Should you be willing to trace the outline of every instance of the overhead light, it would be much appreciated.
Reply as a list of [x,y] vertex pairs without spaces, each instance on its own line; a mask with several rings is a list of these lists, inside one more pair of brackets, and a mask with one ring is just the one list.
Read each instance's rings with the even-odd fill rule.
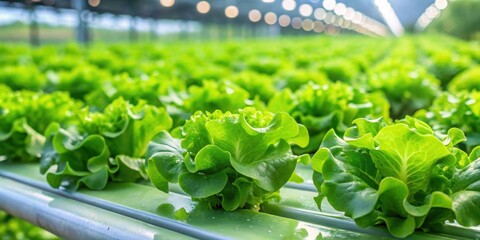
[[295,0],[283,0],[282,3],[282,7],[287,11],[291,11],[295,9],[296,8],[296,4]]
[[426,9],[425,13],[429,18],[433,19],[439,16],[440,15],[440,11],[433,5],[431,6],[430,6]]
[[320,21],[316,21],[314,22],[314,26],[313,30],[318,33],[322,32],[324,29],[324,24]]
[[446,0],[436,0],[434,4],[435,4],[436,7],[440,10],[441,10],[445,9],[448,5],[448,1]]
[[160,4],[165,7],[171,7],[175,4],[175,0],[160,0]]
[[318,8],[316,9],[315,9],[314,13],[314,17],[318,20],[324,20],[326,17],[326,11],[322,8]]
[[250,21],[255,22],[259,22],[261,20],[262,16],[261,12],[259,10],[255,9],[254,9],[250,11],[248,15]]
[[347,7],[345,12],[344,14],[344,18],[347,20],[352,20],[354,16],[355,12],[355,10],[353,8]]
[[362,22],[363,22],[365,18],[363,14],[359,12],[355,12],[353,17],[352,22],[356,24],[362,24]]
[[388,0],[375,0],[374,2],[377,7],[380,8],[384,8],[388,7],[389,3]]
[[340,16],[344,15],[346,11],[346,5],[342,3],[337,3],[334,8],[334,13]]
[[263,2],[268,3],[272,3],[276,0],[262,0]]
[[328,12],[324,21],[324,22],[328,24],[332,24],[335,21],[336,17],[332,12]]
[[312,6],[308,4],[303,4],[301,5],[300,5],[299,9],[299,13],[303,16],[307,17],[311,15],[313,11],[313,10]]
[[294,17],[293,19],[292,17],[291,24],[294,29],[301,29],[302,27],[302,19],[298,17]]
[[341,26],[343,24],[344,20],[345,19],[341,17],[337,17],[334,22],[333,25],[337,26]]
[[336,0],[323,0],[323,3],[322,4],[325,9],[329,11],[331,11],[335,8],[336,4]]
[[345,20],[343,26],[345,28],[350,29],[352,25],[352,22],[348,20]]
[[403,34],[404,33],[404,29],[397,15],[391,6],[391,5],[388,0],[376,0],[374,1],[378,8],[381,14],[391,31],[395,36],[399,36]]
[[441,11],[445,9],[448,5],[448,4],[447,0],[437,0],[432,4],[426,8],[425,12],[419,17],[415,25],[415,27],[417,31],[421,31],[425,29],[432,21],[440,15]]
[[276,23],[277,21],[277,15],[273,12],[269,12],[265,14],[264,18],[266,23],[270,25],[272,25]]
[[210,4],[206,1],[201,1],[197,3],[196,7],[198,12],[204,14],[208,13],[209,12],[211,8]]
[[303,19],[302,26],[303,30],[308,31],[312,31],[314,27],[314,22],[310,19],[305,19],[304,21]]
[[340,31],[340,29],[332,25],[330,25],[326,27],[325,32],[326,34],[331,35],[335,35],[339,33]]
[[285,27],[289,26],[291,22],[291,20],[289,16],[287,15],[282,15],[278,18],[278,22],[280,26]]
[[234,18],[238,16],[239,12],[238,8],[235,6],[232,5],[225,8],[225,13],[226,17],[230,18]]
[[96,7],[100,4],[101,0],[88,0],[88,4],[93,7]]

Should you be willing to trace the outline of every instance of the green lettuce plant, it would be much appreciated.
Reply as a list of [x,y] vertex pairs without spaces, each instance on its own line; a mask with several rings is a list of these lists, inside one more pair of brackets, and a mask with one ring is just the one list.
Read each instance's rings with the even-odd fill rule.
[[153,184],[162,191],[168,192],[168,183],[178,183],[183,190],[195,200],[207,202],[212,208],[222,208],[228,211],[232,211],[238,208],[245,208],[258,209],[260,204],[272,198],[279,197],[278,191],[291,177],[294,172],[297,161],[309,157],[304,155],[300,157],[292,154],[290,143],[305,147],[308,143],[308,135],[304,126],[297,124],[295,120],[284,112],[275,114],[258,111],[253,108],[240,109],[238,114],[227,112],[216,111],[212,113],[197,112],[184,124],[181,138],[174,138],[168,132],[163,131],[156,135],[149,145],[147,156],[147,172]]
[[42,72],[53,71],[69,71],[74,70],[77,66],[82,65],[85,61],[84,57],[85,57],[84,53],[81,48],[77,45],[73,44],[68,44],[63,46],[55,45],[44,45],[38,48],[34,49],[30,49],[29,60],[34,64],[36,68]]
[[112,76],[106,71],[90,65],[84,64],[80,64],[73,69],[74,70],[51,72],[47,73],[48,84],[46,88],[50,91],[64,91],[69,92],[71,97],[78,99],[84,100],[85,96],[90,93],[102,87],[102,82],[111,81]]
[[381,93],[367,93],[341,82],[335,82],[322,85],[318,85],[311,83],[306,85],[302,88],[294,93],[288,89],[282,91],[275,95],[268,103],[268,109],[274,112],[285,111],[292,115],[297,121],[306,126],[311,137],[309,145],[304,149],[295,149],[295,151],[302,152],[315,152],[320,145],[321,141],[328,130],[333,129],[338,132],[343,133],[351,124],[354,119],[361,117],[376,118],[381,117],[388,118],[389,103]]
[[191,114],[195,113],[197,111],[207,111],[212,112],[216,110],[236,112],[239,109],[249,106],[260,106],[259,100],[250,100],[249,98],[250,94],[245,90],[229,81],[218,82],[212,81],[203,81],[203,85],[199,86],[193,85],[189,87],[187,95],[183,101],[183,109],[187,112]]
[[247,66],[247,69],[261,74],[269,75],[273,75],[282,69],[287,68],[289,67],[289,63],[287,62],[282,61],[273,57],[261,56],[263,57],[259,57],[251,58],[246,62]]
[[387,124],[380,119],[370,120],[361,118],[354,121],[355,126],[348,129],[342,139],[332,130],[327,133],[318,152],[312,157],[312,166],[314,170],[314,182],[320,194],[315,199],[320,209],[324,197],[337,210],[343,212],[360,226],[365,227],[379,224],[386,225],[390,233],[396,237],[407,237],[417,229],[426,231],[433,230],[446,222],[455,220],[463,226],[475,226],[480,224],[480,210],[478,206],[480,199],[480,148],[476,148],[469,156],[454,145],[466,140],[463,132],[455,128],[449,129],[447,135],[435,136],[433,131],[426,123],[410,117],[392,124]]
[[403,61],[396,59],[386,59],[368,70],[367,86],[370,91],[379,91],[383,92],[389,101],[391,107],[390,114],[393,119],[400,119],[408,115],[412,115],[416,111],[422,108],[429,106],[432,102],[440,93],[440,81],[437,79],[424,68],[420,67],[411,61]]
[[437,79],[440,79],[442,87],[444,87],[461,72],[470,67],[471,63],[471,59],[466,55],[462,55],[453,52],[456,50],[448,49],[440,49],[436,48],[430,49],[429,56],[427,61],[427,65],[429,65],[429,72],[433,73]]
[[161,80],[154,76],[142,78],[131,77],[127,74],[121,74],[103,82],[102,86],[86,95],[85,100],[87,104],[98,109],[103,110],[108,105],[116,99],[120,97],[128,101],[132,104],[136,104],[143,99],[147,104],[157,106],[157,107],[164,106],[159,97],[167,94],[169,89],[177,89],[184,90],[184,85],[172,79],[169,80],[169,84],[164,84]]
[[70,98],[68,94],[60,92],[55,92],[50,94],[25,91],[19,91],[13,92],[2,88],[0,96],[0,141],[3,145],[0,149],[0,156],[5,160],[19,162],[27,162],[38,161],[45,139],[43,133],[51,122],[57,122],[60,124],[65,125],[75,121],[74,112],[80,109],[82,104]]
[[464,132],[467,137],[466,141],[461,143],[460,147],[468,153],[475,147],[480,145],[480,92],[475,91],[470,93],[465,92],[456,94],[445,93],[438,97],[428,109],[421,109],[415,113],[415,117],[430,124],[434,131],[439,133],[444,132],[450,128],[454,127],[459,128]]
[[244,89],[248,92],[251,97],[256,98],[258,97],[261,101],[266,102],[274,95],[276,91],[272,77],[267,75],[262,74],[251,71],[245,71],[234,75],[229,78],[227,78],[240,87]]
[[342,58],[332,58],[328,61],[324,61],[319,65],[319,70],[325,72],[329,79],[333,81],[339,81],[347,83],[355,83],[356,78],[360,71],[358,65],[351,60],[347,58],[348,59]]
[[275,86],[279,89],[283,89],[287,88],[294,92],[301,88],[305,85],[311,82],[318,85],[322,85],[330,83],[326,74],[320,71],[304,69],[297,69],[286,69],[279,72],[275,77],[276,81],[275,82]]
[[62,187],[75,190],[82,184],[91,189],[99,190],[105,187],[109,179],[121,182],[130,182],[143,178],[147,178],[144,167],[144,158],[148,144],[154,135],[163,130],[171,129],[172,121],[164,109],[155,107],[142,102],[133,106],[121,98],[116,100],[102,112],[88,112],[87,108],[78,114],[80,124],[70,128],[62,128],[57,124],[52,124],[46,132],[47,140],[42,153],[40,169],[42,173],[46,173],[48,183],[53,187],[57,188]]
[[44,85],[46,81],[45,75],[40,72],[36,66],[32,65],[10,65],[5,66],[0,66],[0,84],[4,84],[8,86],[14,90],[26,90],[37,91],[41,90]]
[[473,91],[480,91],[480,66],[476,66],[464,71],[459,74],[454,78],[452,80],[448,85],[448,89],[450,92]]

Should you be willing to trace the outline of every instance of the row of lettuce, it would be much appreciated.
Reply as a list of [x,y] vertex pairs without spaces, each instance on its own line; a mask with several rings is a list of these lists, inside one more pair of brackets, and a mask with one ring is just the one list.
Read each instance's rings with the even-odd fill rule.
[[213,88],[222,88],[214,83],[230,82],[223,90],[228,90],[230,84],[243,89],[235,96],[238,100],[226,105],[215,103],[215,99],[203,102],[185,103],[187,112],[199,110],[233,110],[240,105],[244,107],[244,99],[257,100],[266,104],[279,91],[286,89],[295,92],[310,82],[321,85],[331,82],[341,82],[370,93],[381,92],[388,99],[392,118],[399,119],[429,105],[443,91],[455,92],[478,90],[480,83],[480,46],[476,43],[464,42],[440,36],[382,40],[358,38],[354,37],[343,39],[330,38],[304,39],[285,39],[273,42],[256,41],[219,44],[208,43],[198,44],[141,45],[133,47],[129,45],[96,46],[86,49],[71,45],[61,47],[47,46],[36,49],[4,45],[0,47],[0,82],[15,90],[25,90],[49,92],[66,91],[74,98],[84,101],[89,105],[102,109],[109,103],[120,96],[133,103],[141,98],[158,107],[169,99],[160,100],[157,96],[213,94],[209,98],[220,98],[209,91]]
[[[447,94],[437,100],[431,111],[420,111],[418,115],[438,127],[437,131],[421,120],[411,117],[393,122],[384,118],[351,118],[355,126],[342,125],[339,131],[332,129],[310,134],[312,140],[320,133],[323,137],[315,149],[306,152],[305,147],[309,146],[309,129],[295,120],[294,116],[282,111],[275,113],[259,111],[252,107],[242,108],[235,113],[219,111],[194,113],[181,127],[173,128],[173,121],[165,108],[149,105],[142,101],[134,106],[120,97],[100,112],[92,111],[64,93],[58,92],[50,94],[21,91],[3,94],[2,102],[2,144],[1,155],[10,162],[40,161],[40,171],[46,175],[47,182],[53,187],[74,190],[82,186],[97,190],[104,189],[108,181],[131,182],[149,178],[159,190],[168,192],[168,183],[176,183],[195,200],[206,201],[213,207],[230,211],[240,208],[258,209],[263,202],[279,196],[278,191],[288,181],[302,182],[294,172],[297,162],[310,163],[310,155],[301,153],[315,153],[311,160],[314,171],[314,181],[320,192],[317,202],[320,208],[322,198],[326,197],[331,205],[353,219],[361,226],[368,226],[384,222],[394,236],[405,237],[418,228],[433,230],[447,220],[457,220],[461,225],[474,226],[480,224],[477,205],[480,200],[480,147],[474,148],[475,142],[467,142],[462,130],[449,126],[458,122],[461,126],[476,127],[479,121],[477,91],[457,100]],[[444,117],[458,108],[467,113],[462,116],[451,115],[451,121]],[[321,120],[325,123],[339,121],[329,117]],[[300,117],[299,122],[310,123]],[[343,139],[338,137],[337,133],[344,135]],[[466,96],[476,96],[475,100]],[[448,108],[441,110],[446,103]]]
[[[24,90],[14,91],[4,85],[0,85],[1,94],[0,99],[0,141],[8,142],[8,145],[0,150],[0,155],[5,156],[12,160],[27,161],[35,159],[40,149],[32,143],[43,143],[49,126],[52,122],[56,122],[62,127],[67,128],[71,126],[79,125],[89,134],[121,131],[127,126],[125,112],[132,113],[138,110],[146,119],[144,125],[158,125],[162,130],[179,129],[197,111],[212,112],[217,111],[238,113],[238,109],[253,107],[260,111],[285,112],[292,116],[295,120],[305,126],[311,138],[308,146],[302,148],[294,147],[294,153],[315,153],[328,130],[333,129],[339,134],[343,134],[356,118],[383,118],[387,123],[394,120],[389,113],[392,105],[381,92],[367,92],[341,82],[330,82],[323,84],[307,83],[294,92],[287,88],[276,93],[266,103],[257,99],[250,99],[247,91],[229,81],[223,82],[205,81],[203,86],[190,86],[188,93],[171,92],[167,95],[157,95],[155,100],[147,100],[141,97],[127,97],[123,96],[104,102],[100,97],[94,98],[101,101],[95,105],[87,104],[80,100],[70,97],[68,92],[41,93]],[[435,132],[442,133],[453,127],[460,128],[466,135],[468,140],[460,146],[465,151],[469,152],[476,146],[480,145],[480,92],[473,90],[456,93],[444,92],[438,95],[428,107],[417,110],[411,115],[429,124]],[[34,146],[24,147],[26,139]],[[143,141],[149,141],[152,136],[146,136]],[[133,120],[141,117],[132,115]]]
[[320,209],[324,198],[336,209],[343,212],[361,226],[384,224],[395,237],[406,237],[417,229],[435,230],[445,222],[455,220],[463,226],[476,226],[480,224],[478,205],[480,198],[480,94],[478,59],[478,46],[442,37],[442,48],[433,48],[429,38],[382,41],[357,38],[357,42],[326,38],[268,43],[253,42],[247,49],[242,44],[206,45],[199,49],[192,47],[112,46],[85,50],[71,45],[60,49],[48,47],[32,50],[20,47],[2,47],[10,53],[0,56],[0,93],[0,161],[17,162],[40,162],[40,169],[52,187],[73,190],[83,187],[98,190],[105,188],[109,182],[133,182],[149,179],[154,186],[168,193],[169,184],[177,184],[196,201],[204,201],[213,207],[232,211],[239,208],[260,209],[263,202],[280,197],[279,190],[287,181],[302,182],[301,178],[294,172],[299,162],[312,165],[314,182],[320,193],[316,200]]

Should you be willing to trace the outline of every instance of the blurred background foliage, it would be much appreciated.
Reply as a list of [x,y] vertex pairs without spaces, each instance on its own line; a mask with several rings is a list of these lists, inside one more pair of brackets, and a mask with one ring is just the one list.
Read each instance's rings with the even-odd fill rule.
[[439,18],[432,22],[432,24],[427,27],[426,32],[432,32],[448,34],[457,37],[467,40],[480,40],[480,0],[457,0],[455,1],[449,1],[449,7],[443,11]]

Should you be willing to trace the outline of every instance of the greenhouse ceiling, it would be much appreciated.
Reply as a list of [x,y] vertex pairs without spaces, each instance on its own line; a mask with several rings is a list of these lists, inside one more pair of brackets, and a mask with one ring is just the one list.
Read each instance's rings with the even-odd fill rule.
[[21,7],[41,5],[65,9],[84,9],[101,14],[108,13],[119,15],[127,15],[155,19],[173,19],[190,20],[204,22],[233,23],[254,23],[288,25],[308,19],[315,21],[322,21],[328,24],[340,25],[344,23],[359,25],[379,35],[386,35],[390,33],[401,36],[405,27],[409,28],[415,26],[422,28],[439,15],[440,11],[444,9],[448,4],[447,0],[316,0],[211,0],[207,1],[195,0],[139,0],[135,1],[121,0],[73,0],[69,1],[49,0],[0,0],[4,5]]

